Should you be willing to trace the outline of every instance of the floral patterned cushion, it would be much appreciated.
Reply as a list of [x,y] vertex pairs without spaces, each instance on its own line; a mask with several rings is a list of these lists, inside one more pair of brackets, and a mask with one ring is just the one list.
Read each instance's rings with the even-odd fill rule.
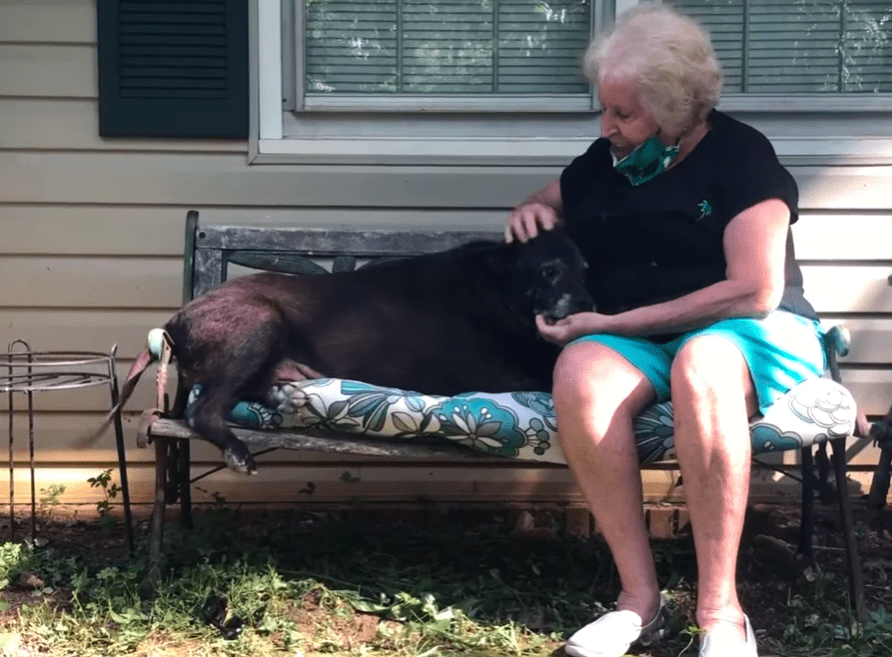
[[[232,410],[229,420],[247,427],[264,429],[314,427],[379,437],[410,439],[422,436],[436,436],[497,456],[558,463],[565,463],[558,436],[557,423],[551,396],[542,392],[482,393],[471,392],[451,397],[427,395],[340,379],[279,382],[271,391],[266,405],[253,402],[241,402]],[[754,453],[796,449],[853,433],[857,406],[850,393],[841,385],[829,379],[813,379],[797,385],[750,425]],[[675,458],[671,401],[652,405],[635,420],[635,434],[641,463],[651,463]],[[192,403],[200,392],[197,386],[190,397]]]

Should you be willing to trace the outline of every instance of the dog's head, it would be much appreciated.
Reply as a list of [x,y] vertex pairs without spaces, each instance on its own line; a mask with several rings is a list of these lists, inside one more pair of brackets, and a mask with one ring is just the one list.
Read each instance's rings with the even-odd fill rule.
[[588,265],[576,245],[562,230],[541,231],[536,238],[518,246],[514,282],[516,290],[529,299],[535,313],[543,315],[547,321],[552,322],[578,312],[593,311],[595,304],[585,285]]

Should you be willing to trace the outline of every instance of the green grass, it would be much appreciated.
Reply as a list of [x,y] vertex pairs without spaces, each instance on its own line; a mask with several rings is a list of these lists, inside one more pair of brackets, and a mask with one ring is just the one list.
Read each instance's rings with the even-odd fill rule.
[[[551,655],[569,634],[616,598],[618,584],[609,554],[600,539],[581,540],[554,533],[550,539],[513,537],[505,514],[436,514],[415,522],[388,522],[373,514],[353,513],[314,515],[294,513],[247,517],[222,507],[199,514],[191,534],[169,525],[164,579],[155,596],[146,596],[144,547],[134,561],[123,557],[120,549],[105,551],[102,542],[112,540],[97,527],[84,528],[82,542],[38,549],[10,543],[0,546],[0,579],[4,598],[14,604],[0,616],[0,655],[130,656],[243,655],[427,657],[458,655],[480,657]],[[881,584],[872,589],[871,621],[859,626],[846,606],[845,581],[834,569],[813,567],[792,583],[770,573],[755,559],[742,566],[745,601],[775,621],[759,638],[762,653],[790,657],[875,657],[892,654],[892,597]],[[659,573],[673,601],[674,638],[644,654],[661,657],[695,654],[696,640],[692,628],[693,553],[687,538],[654,543]],[[211,595],[227,599],[226,621],[236,616],[244,621],[244,631],[231,641],[204,621],[200,608]],[[41,589],[27,592],[18,582],[22,572],[37,574]]]

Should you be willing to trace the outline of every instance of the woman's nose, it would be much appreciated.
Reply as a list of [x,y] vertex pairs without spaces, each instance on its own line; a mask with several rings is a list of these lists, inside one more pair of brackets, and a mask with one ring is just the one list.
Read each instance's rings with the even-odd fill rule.
[[609,137],[616,133],[616,124],[605,112],[601,118],[601,137]]

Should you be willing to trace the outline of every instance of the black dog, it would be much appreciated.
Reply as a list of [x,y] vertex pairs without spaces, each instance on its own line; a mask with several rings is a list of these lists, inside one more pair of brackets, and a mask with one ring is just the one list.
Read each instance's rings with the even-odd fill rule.
[[[198,383],[204,388],[190,416],[193,428],[222,449],[227,465],[241,472],[253,472],[256,466],[247,448],[225,424],[225,414],[239,399],[263,400],[271,384],[277,379],[343,378],[426,393],[448,395],[470,391],[550,390],[552,369],[559,350],[539,337],[533,318],[538,313],[553,321],[595,306],[584,284],[587,265],[572,241],[560,232],[548,232],[525,244],[475,243],[439,253],[402,259],[343,273],[315,276],[262,273],[231,280],[187,304],[166,324],[185,390]],[[122,390],[122,405],[152,358],[144,351],[130,370]]]

